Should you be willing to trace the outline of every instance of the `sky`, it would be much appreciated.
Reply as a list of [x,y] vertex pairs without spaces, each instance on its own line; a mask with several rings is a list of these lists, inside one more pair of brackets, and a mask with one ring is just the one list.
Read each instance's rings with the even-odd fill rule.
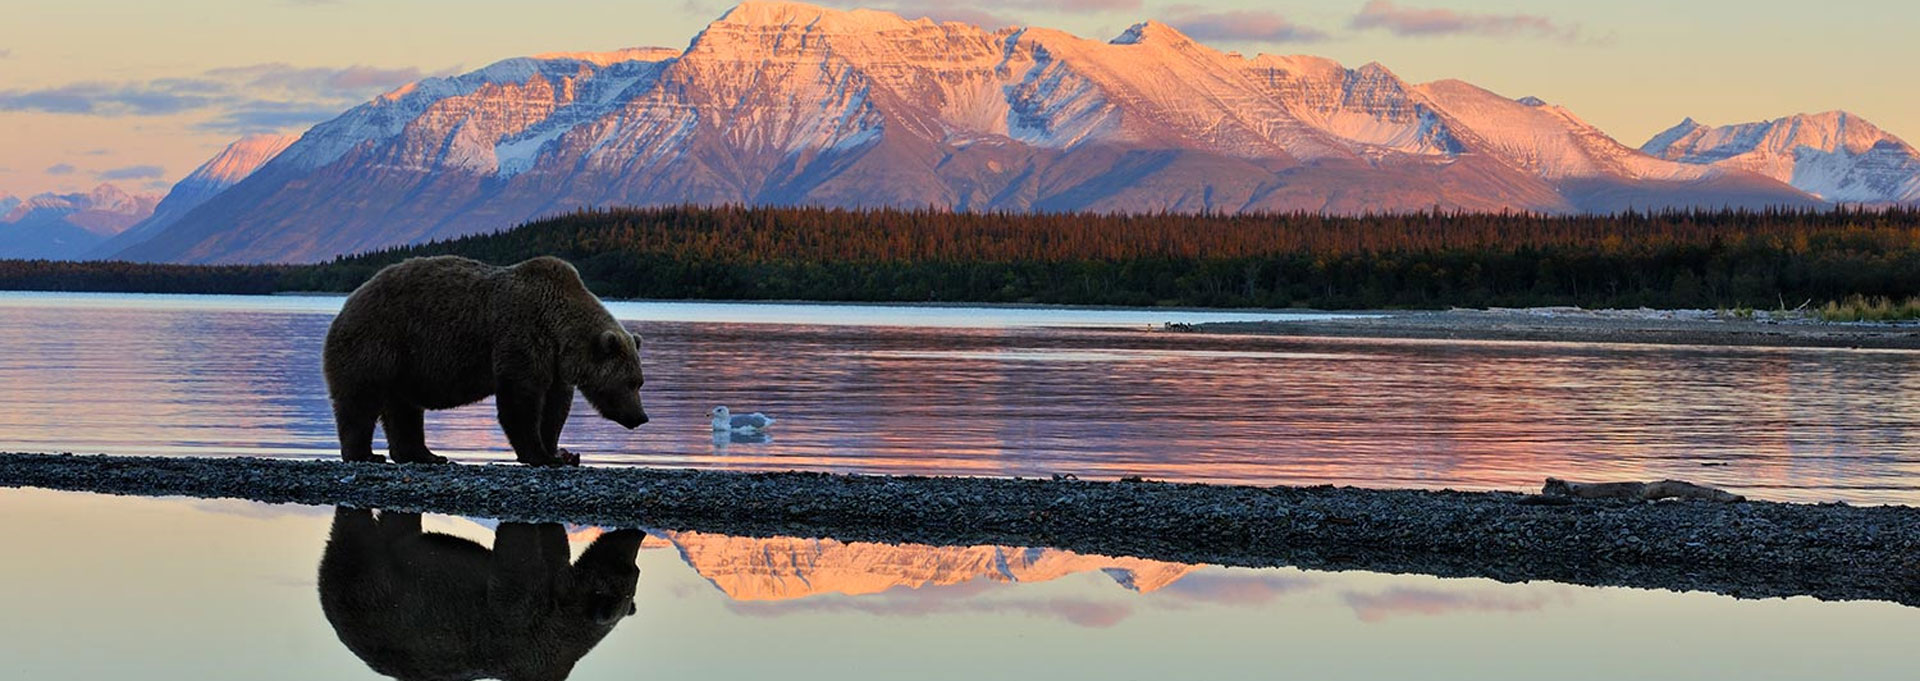
[[[733,2],[711,0],[519,0],[10,0],[0,31],[0,196],[84,190],[106,180],[135,191],[160,192],[236,138],[255,131],[295,133],[406,81],[475,69],[500,59],[552,51],[595,51],[634,46],[683,46]],[[860,6],[983,24],[1045,26],[1108,39],[1140,20],[1158,18],[1223,51],[1330,56],[1352,67],[1375,60],[1414,83],[1456,77],[1511,97],[1535,96],[1567,107],[1631,147],[1688,116],[1713,125],[1835,109],[1849,110],[1908,140],[1920,140],[1920,90],[1908,80],[1910,65],[1920,63],[1920,4],[1904,0],[1771,1],[1767,0],[1495,0],[815,0],[827,5]]]

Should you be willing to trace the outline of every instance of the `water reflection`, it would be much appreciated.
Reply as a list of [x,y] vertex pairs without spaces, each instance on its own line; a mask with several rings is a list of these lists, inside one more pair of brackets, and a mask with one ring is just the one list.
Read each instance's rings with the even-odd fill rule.
[[318,592],[327,619],[347,648],[378,673],[400,679],[474,679],[538,680],[567,678],[578,661],[636,609],[634,596],[639,573],[634,561],[645,534],[633,529],[601,533],[576,561],[571,561],[567,535],[559,523],[500,523],[491,548],[467,539],[422,530],[420,514],[344,508],[337,509],[319,567]]
[[[1882,602],[1823,602],[1808,598],[1747,600],[1711,594],[1280,568],[1232,568],[1081,554],[1035,547],[894,545],[793,537],[752,538],[652,529],[620,566],[638,564],[646,579],[618,578],[631,589],[641,615],[626,618],[573,667],[572,680],[717,678],[869,680],[1018,678],[1075,679],[1173,678],[1458,679],[1477,681],[1640,678],[1656,667],[1664,677],[1720,679],[1913,679],[1912,632],[1920,628],[1920,609]],[[379,677],[331,625],[315,593],[315,564],[348,557],[370,567],[402,557],[379,547],[380,514],[348,510],[335,529],[336,509],[245,502],[108,496],[27,489],[0,489],[0,542],[23,551],[0,564],[0,657],[9,679],[137,679],[213,681],[334,681]],[[452,545],[464,564],[515,552],[500,530],[535,539],[550,574],[609,534],[589,527],[519,526],[448,516],[418,516],[424,543]],[[398,535],[414,537],[413,515],[391,514]],[[421,612],[481,612],[448,600]],[[351,534],[360,530],[356,552],[328,541]],[[448,594],[484,594],[469,570],[470,580]],[[329,591],[367,587],[329,580]],[[405,630],[390,642],[414,644]],[[449,560],[429,550],[428,565]]]
[[[656,420],[634,432],[596,418],[573,418],[561,442],[593,464],[957,475],[1123,477],[1250,484],[1349,484],[1384,487],[1533,488],[1544,478],[1685,478],[1765,499],[1920,504],[1920,352],[1303,339],[1093,331],[1016,326],[961,328],[850,325],[875,314],[866,308],[779,306],[781,315],[810,310],[809,323],[726,323],[767,312],[751,305],[625,304],[618,311],[648,338],[646,400]],[[0,450],[332,458],[337,450],[317,358],[331,308],[284,297],[148,307],[142,297],[30,300],[0,299]],[[428,415],[429,438],[439,453],[464,462],[512,460],[490,404]],[[703,412],[720,403],[751,404],[782,419],[767,441],[713,437]],[[885,308],[902,319],[917,319],[913,308]]]

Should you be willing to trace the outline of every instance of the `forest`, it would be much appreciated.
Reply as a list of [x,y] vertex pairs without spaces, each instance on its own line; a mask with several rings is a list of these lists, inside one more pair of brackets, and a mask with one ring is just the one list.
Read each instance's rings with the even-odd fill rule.
[[690,207],[583,210],[492,233],[365,253],[314,264],[204,266],[0,261],[0,289],[247,293],[351,290],[381,267],[410,257],[456,254],[502,265],[545,253],[572,261],[595,293],[613,298],[1047,303],[1143,306],[1397,308],[1575,305],[1586,307],[1792,307],[1858,296],[1906,298],[1920,292],[1920,211],[1912,208],[1751,211],[1672,211],[1599,215],[1428,213],[1343,217],[1308,214],[1246,215],[1168,214],[1142,215],[959,213],[932,210]]

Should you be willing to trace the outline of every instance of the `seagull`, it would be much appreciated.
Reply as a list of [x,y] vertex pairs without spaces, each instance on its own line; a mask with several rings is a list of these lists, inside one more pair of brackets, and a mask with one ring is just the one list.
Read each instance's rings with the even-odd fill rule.
[[776,420],[758,412],[742,415],[732,415],[726,406],[717,406],[710,410],[707,414],[711,420],[712,430],[739,433],[757,433],[769,428]]

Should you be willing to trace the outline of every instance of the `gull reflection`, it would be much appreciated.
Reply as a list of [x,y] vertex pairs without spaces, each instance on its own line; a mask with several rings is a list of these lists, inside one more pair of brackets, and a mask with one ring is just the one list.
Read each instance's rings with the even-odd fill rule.
[[491,548],[459,537],[422,531],[419,514],[337,508],[319,568],[318,592],[325,615],[346,647],[378,673],[400,679],[460,680],[486,678],[517,680],[565,679],[579,660],[635,609],[634,594],[639,572],[634,561],[645,534],[631,529],[603,533],[572,563],[564,527],[555,523],[500,523]]
[[764,444],[772,442],[773,438],[769,433],[762,431],[750,432],[715,431],[712,435],[712,445],[717,452],[724,452],[731,444]]

